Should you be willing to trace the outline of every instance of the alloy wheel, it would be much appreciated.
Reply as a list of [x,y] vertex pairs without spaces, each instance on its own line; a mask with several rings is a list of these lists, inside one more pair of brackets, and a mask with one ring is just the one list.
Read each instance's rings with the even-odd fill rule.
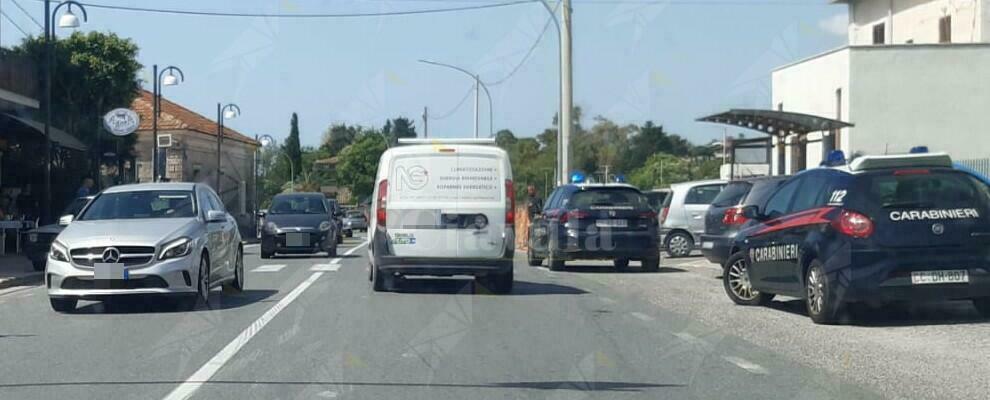
[[733,293],[735,295],[741,299],[749,301],[754,299],[759,296],[759,292],[752,288],[751,282],[749,276],[745,259],[740,259],[730,265],[727,271],[729,286]]
[[824,278],[819,268],[812,268],[808,275],[807,284],[807,298],[809,310],[815,314],[821,314],[824,308],[825,295]]

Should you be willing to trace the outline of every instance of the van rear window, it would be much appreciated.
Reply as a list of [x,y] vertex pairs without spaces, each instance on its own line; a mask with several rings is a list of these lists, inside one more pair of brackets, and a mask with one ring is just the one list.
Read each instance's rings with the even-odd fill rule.
[[985,185],[968,175],[949,171],[932,171],[922,173],[874,175],[867,178],[868,195],[866,199],[872,206],[887,209],[928,209],[932,208],[943,209],[970,208],[975,207],[984,208],[990,198],[990,192]]
[[638,209],[648,208],[649,204],[645,197],[640,192],[629,189],[616,189],[612,188],[606,189],[591,189],[580,191],[574,194],[569,203],[571,209],[589,209],[599,207],[616,207]]

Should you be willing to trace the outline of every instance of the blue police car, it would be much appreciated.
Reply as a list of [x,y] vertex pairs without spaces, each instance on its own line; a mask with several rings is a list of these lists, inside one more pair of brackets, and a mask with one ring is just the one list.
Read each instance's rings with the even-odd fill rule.
[[741,212],[753,221],[736,237],[724,268],[723,283],[728,297],[737,304],[748,305],[766,304],[777,294],[805,298],[808,315],[817,323],[835,323],[845,303],[926,300],[971,300],[980,313],[990,317],[990,186],[973,175],[954,168],[949,156],[939,153],[860,157],[845,165],[812,169],[796,175],[778,188],[761,209],[750,205]]

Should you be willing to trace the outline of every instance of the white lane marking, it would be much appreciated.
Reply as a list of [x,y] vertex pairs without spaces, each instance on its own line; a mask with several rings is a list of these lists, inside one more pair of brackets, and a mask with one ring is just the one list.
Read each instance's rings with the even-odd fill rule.
[[647,321],[647,322],[655,320],[654,319],[654,318],[648,315],[638,312],[630,312],[629,314],[634,317],[643,321]]
[[699,341],[700,339],[689,333],[685,332],[675,332],[677,333],[673,333],[673,335],[683,340],[688,342],[692,342]]
[[598,298],[603,302],[607,304],[616,304],[617,302],[617,301],[608,297],[605,297],[603,296]]
[[248,248],[252,248],[260,246],[260,244],[259,243],[256,243],[252,244],[248,244],[243,246],[243,248],[247,249]]
[[[311,276],[301,283],[261,316],[247,327],[237,336],[184,382],[163,398],[167,400],[182,400],[187,399],[206,382],[210,380],[226,363],[275,317],[298,297],[320,277],[325,273],[316,271]],[[365,244],[362,244],[351,249],[343,254],[348,255]]]
[[765,368],[759,365],[738,357],[730,356],[724,356],[723,359],[751,373],[765,375],[769,373]]
[[334,272],[340,269],[341,265],[338,263],[329,263],[327,264],[314,264],[310,269],[310,271],[319,272]]
[[286,267],[286,264],[268,264],[266,265],[262,265],[252,270],[251,272],[277,272]]

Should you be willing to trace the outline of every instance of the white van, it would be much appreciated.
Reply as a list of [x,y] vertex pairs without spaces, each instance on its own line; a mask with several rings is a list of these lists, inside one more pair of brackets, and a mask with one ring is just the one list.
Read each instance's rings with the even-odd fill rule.
[[397,277],[408,275],[450,276],[461,275],[474,276],[493,293],[511,292],[513,277],[514,234],[514,194],[510,161],[506,152],[495,146],[493,139],[399,139],[400,146],[387,150],[381,157],[378,167],[369,228],[369,258],[371,262],[369,278],[375,291],[394,290]]

